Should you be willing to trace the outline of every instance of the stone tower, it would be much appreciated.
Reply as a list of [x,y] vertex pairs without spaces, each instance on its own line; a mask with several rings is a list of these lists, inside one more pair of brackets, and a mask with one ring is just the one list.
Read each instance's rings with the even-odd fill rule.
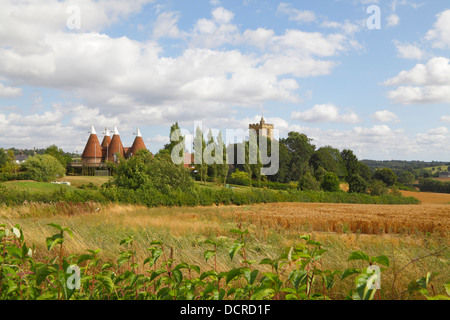
[[255,124],[251,124],[249,125],[249,129],[254,129],[256,132],[258,137],[261,135],[269,137],[272,141],[273,139],[273,132],[274,126],[275,125],[266,123],[263,117],[262,115],[260,123]]

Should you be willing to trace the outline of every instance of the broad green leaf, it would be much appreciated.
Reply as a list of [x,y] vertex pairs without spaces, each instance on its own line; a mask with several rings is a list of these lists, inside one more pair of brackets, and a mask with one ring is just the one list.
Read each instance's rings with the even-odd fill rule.
[[109,276],[101,275],[96,275],[95,277],[103,286],[109,293],[112,293],[114,289],[114,284],[112,280]]
[[51,237],[46,238],[46,242],[48,251],[51,251],[56,245],[61,244],[62,244],[64,240],[62,235],[60,234],[56,234]]
[[242,243],[238,242],[237,242],[230,248],[229,253],[229,255],[231,259],[232,261],[234,257],[240,250],[244,245]]
[[63,231],[63,229],[60,225],[53,223],[49,223],[51,224],[47,224],[47,225],[57,229],[57,230],[62,231]]
[[214,277],[212,278],[217,279],[218,277],[217,272],[213,271],[215,270],[209,270],[211,271],[207,271],[201,274],[200,279],[201,280],[202,280],[208,277]]
[[379,256],[377,257],[371,257],[372,261],[385,266],[388,267],[389,267],[390,262],[388,257],[384,256]]
[[94,259],[94,256],[93,255],[83,254],[84,255],[80,255],[78,259],[77,263],[79,266],[82,262],[87,261]]
[[264,288],[264,287],[259,290],[254,292],[255,293],[251,296],[251,300],[263,300],[266,298],[272,298],[275,293],[274,289],[270,288]]
[[212,257],[217,254],[216,253],[214,250],[206,250],[204,253],[204,257],[206,262]]
[[21,259],[23,258],[22,251],[20,248],[16,247],[7,247],[7,252],[12,256],[16,258]]
[[370,260],[369,256],[365,253],[361,251],[356,251],[352,252],[348,259],[348,261],[355,260],[363,260],[369,262],[370,262]]
[[54,267],[44,264],[40,264],[42,265],[37,266],[36,271],[36,284],[39,286],[47,277],[49,275],[57,271]]
[[341,280],[342,280],[354,274],[358,274],[362,272],[361,271],[357,269],[353,268],[349,268],[345,270],[341,276]]
[[226,282],[227,284],[231,281],[238,277],[242,274],[242,270],[239,268],[235,268],[237,269],[233,269],[227,272],[226,278]]
[[175,269],[171,271],[173,272],[172,273],[176,283],[180,284],[182,282],[183,276],[182,272],[180,270],[176,269]]

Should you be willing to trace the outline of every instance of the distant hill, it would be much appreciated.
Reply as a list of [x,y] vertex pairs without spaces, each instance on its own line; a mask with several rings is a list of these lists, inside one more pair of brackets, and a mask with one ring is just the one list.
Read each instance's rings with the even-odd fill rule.
[[362,162],[366,164],[371,170],[371,171],[375,171],[376,169],[385,168],[391,168],[394,172],[405,171],[409,171],[419,169],[423,169],[432,167],[445,166],[449,166],[450,162],[442,162],[434,161],[430,162],[418,161],[391,160],[387,161],[368,160],[362,160]]

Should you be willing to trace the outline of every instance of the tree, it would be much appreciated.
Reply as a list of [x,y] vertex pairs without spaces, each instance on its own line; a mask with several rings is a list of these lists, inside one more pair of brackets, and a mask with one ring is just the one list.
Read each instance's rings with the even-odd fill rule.
[[143,149],[138,151],[131,159],[121,161],[117,166],[115,174],[113,178],[113,184],[119,187],[128,189],[153,188],[162,192],[167,192],[171,190],[179,190],[186,191],[193,188],[193,182],[187,170],[181,165],[174,164],[169,154],[158,154],[154,158],[148,150]]
[[351,193],[366,193],[367,189],[367,183],[360,175],[356,174],[352,175],[348,178],[349,189],[348,192]]
[[57,159],[50,155],[45,154],[43,155],[38,155],[28,158],[22,165],[22,170],[27,171],[32,179],[41,182],[48,182],[53,180],[58,177],[63,177],[65,174],[65,169],[62,165]]
[[13,151],[11,150],[5,150],[0,148],[0,172],[5,173],[16,173],[19,168],[15,161],[15,156]]
[[398,177],[398,182],[402,183],[402,184],[410,186],[414,184],[416,179],[414,174],[408,171],[403,171]]
[[359,172],[359,163],[358,158],[354,155],[353,151],[348,149],[344,149],[341,153],[341,157],[343,161],[346,171],[346,179],[348,182],[348,178],[352,175],[360,173]]
[[303,191],[307,190],[311,190],[318,191],[320,188],[320,182],[317,181],[311,173],[312,172],[308,171],[300,178],[298,185],[299,189]]
[[312,139],[309,139],[305,134],[301,134],[297,132],[289,132],[287,139],[281,139],[281,143],[285,144],[288,150],[291,154],[290,162],[289,166],[290,174],[290,181],[298,181],[303,174],[305,174],[308,169],[310,159],[312,155],[315,150],[315,146],[311,144]]
[[321,184],[321,186],[324,191],[335,192],[339,191],[340,189],[340,182],[338,176],[333,172],[327,172],[325,175]]
[[[167,144],[165,144],[163,150],[167,150],[169,155],[170,155],[174,147],[183,141],[183,137],[181,136],[178,137],[180,138],[176,141],[169,140],[171,141]],[[180,130],[180,128],[178,124],[178,122],[176,122],[171,126],[170,131],[169,139],[172,139],[173,134],[176,130]],[[180,152],[180,155],[181,157],[183,152],[184,154],[184,148],[185,150],[184,146]]]
[[217,166],[217,170],[218,176],[225,187],[226,183],[226,180],[228,176],[229,169],[228,160],[227,150],[224,142],[223,141],[222,133],[220,130],[217,139],[217,144],[218,146],[222,145],[222,155],[219,154],[215,156],[219,157],[222,156],[222,163],[218,163]]
[[345,177],[345,169],[343,161],[339,150],[331,147],[332,146],[328,146],[320,148],[312,154],[310,161],[311,166],[316,170],[321,167],[328,172],[335,172],[338,176]]
[[58,160],[64,168],[68,165],[66,164],[72,161],[72,160],[71,156],[67,155],[60,147],[59,149],[56,145],[52,145],[45,149],[44,154],[47,154],[52,156]]
[[397,177],[392,170],[393,169],[385,168],[382,169],[377,169],[374,175],[374,179],[381,181],[384,183],[389,187],[389,186],[393,186],[396,183]]
[[205,148],[206,148],[206,143],[204,139],[202,130],[198,127],[197,127],[195,136],[194,141],[194,161],[199,163],[195,163],[195,168],[199,174],[201,182],[206,183],[207,178],[208,166],[203,156]]
[[358,167],[359,174],[365,181],[369,182],[372,180],[373,176],[373,175],[368,165],[360,161],[359,160]]

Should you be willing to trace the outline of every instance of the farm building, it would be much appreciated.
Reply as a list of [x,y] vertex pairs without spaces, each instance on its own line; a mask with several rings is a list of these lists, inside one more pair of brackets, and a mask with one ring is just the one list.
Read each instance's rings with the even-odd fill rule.
[[146,147],[139,129],[137,128],[136,137],[131,147],[124,147],[121,140],[117,127],[114,128],[112,139],[109,130],[105,128],[104,137],[101,144],[100,143],[93,125],[89,137],[81,157],[82,163],[92,165],[98,165],[110,161],[117,162],[119,157],[130,158],[140,150],[146,149]]

